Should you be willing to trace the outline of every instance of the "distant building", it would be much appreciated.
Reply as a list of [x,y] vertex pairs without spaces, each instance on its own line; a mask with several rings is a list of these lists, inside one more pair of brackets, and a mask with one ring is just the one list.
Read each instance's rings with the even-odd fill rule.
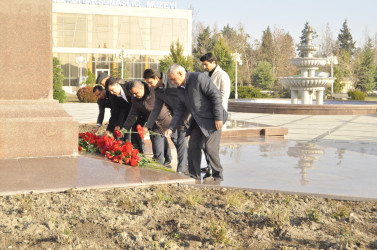
[[53,55],[61,60],[64,77],[64,88],[66,92],[75,92],[85,80],[89,70],[96,75],[103,70],[113,76],[122,77],[122,52],[123,54],[123,79],[141,79],[143,71],[147,68],[159,69],[159,59],[169,55],[171,43],[178,40],[183,44],[186,55],[192,55],[192,10],[176,9],[178,4],[174,1],[109,0],[52,0],[53,24],[52,30],[53,34]]

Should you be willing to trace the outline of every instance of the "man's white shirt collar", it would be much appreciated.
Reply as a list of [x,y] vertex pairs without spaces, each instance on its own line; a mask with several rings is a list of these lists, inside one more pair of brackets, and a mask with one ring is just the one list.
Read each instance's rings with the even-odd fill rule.
[[122,87],[120,88],[121,92],[120,96],[127,102],[128,102],[127,98],[124,91]]

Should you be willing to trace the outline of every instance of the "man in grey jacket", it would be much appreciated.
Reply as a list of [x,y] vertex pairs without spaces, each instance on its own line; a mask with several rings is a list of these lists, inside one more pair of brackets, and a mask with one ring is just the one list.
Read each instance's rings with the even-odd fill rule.
[[221,131],[223,124],[227,119],[227,113],[222,105],[222,100],[220,91],[215,86],[210,78],[203,73],[195,72],[188,72],[181,66],[177,64],[173,64],[169,69],[167,73],[170,81],[178,87],[178,94],[179,100],[171,123],[168,130],[164,133],[168,138],[176,128],[183,117],[187,109],[192,116],[191,122],[186,135],[190,135],[188,153],[188,164],[190,176],[198,180],[201,180],[201,172],[200,168],[202,155],[201,146],[199,146],[204,144],[208,154],[210,163],[214,171],[212,175],[215,180],[223,180],[223,169],[220,162],[219,151],[219,147],[221,135]]
[[[225,110],[228,111],[228,101],[230,94],[231,86],[231,82],[229,76],[216,62],[215,55],[210,52],[203,55],[200,59],[206,72],[204,73],[209,76],[216,87],[220,90],[222,97],[222,104]],[[207,155],[205,151],[207,163],[207,167],[200,169],[207,174],[202,178],[207,178],[211,176],[212,172],[212,169],[209,162]],[[224,124],[223,131],[226,127],[226,124]]]
[[204,73],[207,74],[210,78],[211,76],[212,81],[215,85],[220,91],[222,96],[222,102],[223,106],[226,111],[228,110],[228,101],[230,94],[231,86],[231,82],[228,74],[216,63],[215,57],[212,53],[208,53],[204,55],[200,58],[200,59],[206,72]]

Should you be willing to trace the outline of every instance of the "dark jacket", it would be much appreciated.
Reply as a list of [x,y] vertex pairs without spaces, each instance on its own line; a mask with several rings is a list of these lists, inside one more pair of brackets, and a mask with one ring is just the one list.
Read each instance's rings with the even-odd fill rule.
[[[155,94],[154,89],[149,87],[146,83],[143,82],[145,91],[143,98],[139,99],[131,97],[132,107],[128,116],[123,126],[125,129],[129,130],[141,115],[142,116],[147,119],[153,109],[155,101]],[[172,118],[171,114],[168,108],[163,104],[161,110],[156,120],[156,121],[151,128],[154,131],[162,134],[167,130]],[[141,124],[142,126],[145,124]]]
[[[179,101],[175,110],[174,116],[169,128],[175,130],[183,116],[186,110],[188,110],[197,124],[200,128],[202,132],[206,137],[217,130],[215,126],[215,120],[221,120],[224,124],[227,119],[228,114],[224,109],[222,105],[222,98],[221,93],[212,82],[211,78],[203,73],[195,72],[186,72],[186,80],[185,84],[178,88]],[[188,134],[191,132],[189,127]]]
[[[105,108],[109,108],[111,113],[111,108],[109,96],[108,91],[106,91],[105,98],[103,99],[98,98],[97,103],[99,108],[99,112],[97,120],[97,125],[101,126],[103,122],[105,113]],[[110,118],[111,120],[111,117]]]
[[121,96],[117,96],[112,94],[109,94],[110,103],[111,107],[111,116],[110,120],[109,125],[106,130],[113,131],[116,126],[122,127],[122,126],[127,118],[131,109],[132,104],[131,103],[131,97],[126,87],[125,83],[122,79],[120,85],[125,93],[128,101],[125,101]]
[[[161,72],[162,77],[163,87],[159,87],[154,89],[155,95],[155,100],[154,107],[151,113],[145,126],[150,129],[151,129],[155,122],[162,109],[164,103],[174,116],[174,110],[179,102],[177,86],[171,83],[166,74]],[[187,111],[180,124],[180,125],[184,126],[188,126],[190,116]]]

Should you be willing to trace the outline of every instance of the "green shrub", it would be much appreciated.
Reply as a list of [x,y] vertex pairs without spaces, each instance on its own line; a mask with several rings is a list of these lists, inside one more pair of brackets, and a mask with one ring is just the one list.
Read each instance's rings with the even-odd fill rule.
[[348,96],[351,97],[352,100],[365,100],[365,93],[361,92],[363,91],[357,90],[353,90],[355,91],[350,91],[348,92]]
[[93,92],[93,87],[81,87],[77,92],[77,94],[76,94],[80,102],[89,103],[95,103],[97,102],[97,98]]
[[[266,98],[270,97],[268,94],[262,93],[260,89],[255,88],[251,86],[238,86],[237,93],[238,91],[238,98],[242,99],[243,98]],[[230,94],[230,98],[235,98],[235,89],[232,85],[231,93]]]
[[58,100],[60,104],[61,103],[65,102],[66,98],[66,95],[64,89],[63,91],[63,86],[64,76],[62,72],[61,65],[61,63],[59,59],[55,57],[53,57],[53,99]]

